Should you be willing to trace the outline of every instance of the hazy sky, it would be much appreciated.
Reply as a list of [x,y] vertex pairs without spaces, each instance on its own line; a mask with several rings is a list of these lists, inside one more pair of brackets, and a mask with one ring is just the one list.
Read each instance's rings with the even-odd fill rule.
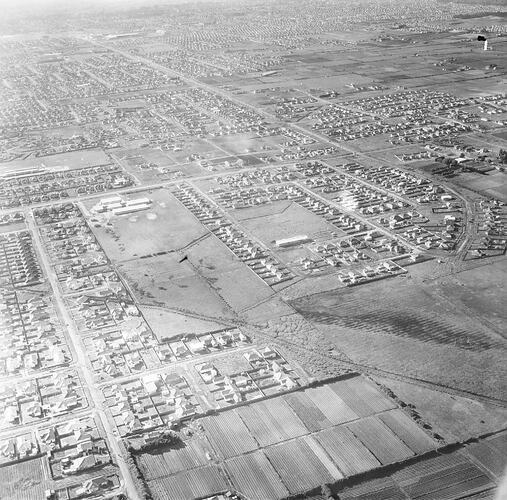
[[[0,0],[0,6],[9,8],[16,7],[56,7],[77,8],[80,6],[116,6],[125,5],[160,4],[184,3],[196,0]],[[218,1],[216,0],[198,0],[201,1]]]
[[3,11],[3,14],[9,17],[13,16],[20,17],[32,18],[38,15],[64,13],[70,12],[77,13],[91,9],[107,9],[111,8],[125,11],[127,10],[145,5],[165,5],[186,3],[198,1],[198,2],[237,1],[235,0],[0,0],[0,7]]
[[[0,7],[5,9],[12,10],[31,8],[37,11],[41,9],[46,9],[50,10],[59,9],[69,9],[78,10],[89,7],[132,7],[138,5],[168,4],[175,3],[186,3],[193,0],[0,0]],[[218,0],[198,0],[212,2]]]

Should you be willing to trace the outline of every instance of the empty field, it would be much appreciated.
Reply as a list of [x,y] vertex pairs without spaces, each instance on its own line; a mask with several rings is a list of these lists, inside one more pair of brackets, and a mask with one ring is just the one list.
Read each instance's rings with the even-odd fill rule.
[[330,232],[334,230],[333,226],[329,225],[323,218],[292,202],[283,212],[249,219],[242,221],[242,225],[253,235],[258,238],[266,245],[273,247],[276,240],[302,234],[306,234],[311,238],[314,234],[324,231]]
[[173,254],[147,259],[126,262],[118,266],[118,270],[126,279],[131,289],[142,304],[160,306],[185,312],[206,315],[211,319],[230,318],[233,314],[228,306],[209,284],[206,280],[198,275],[187,262],[179,264],[177,256]]
[[444,437],[447,442],[452,442],[465,440],[469,437],[475,437],[504,429],[507,423],[507,409],[502,407],[473,399],[449,394],[438,390],[434,390],[427,387],[392,379],[375,377],[376,380],[388,387],[405,403],[414,405],[424,421],[432,425],[432,429]]
[[[163,251],[174,251],[182,248],[208,233],[207,229],[170,193],[163,189],[137,193],[132,199],[146,197],[153,201],[150,209],[121,216],[110,216],[111,226],[91,227],[111,261],[122,261]],[[87,208],[90,209],[97,201],[87,203]]]
[[160,307],[146,306],[141,306],[140,309],[144,317],[150,326],[154,333],[158,338],[167,337],[184,333],[194,333],[198,335],[204,333],[219,330],[225,326],[223,323],[203,320],[190,316],[169,311]]
[[[411,284],[398,282],[395,288],[390,282],[378,281],[365,288],[358,287],[345,289],[340,289],[339,293],[333,292],[326,292],[293,301],[292,305],[309,320],[342,328],[360,329],[373,335],[377,334],[390,335],[422,342],[443,345],[452,345],[459,348],[481,352],[498,348],[505,349],[504,345],[496,335],[491,335],[486,328],[470,319],[464,322],[460,312],[449,308],[441,298],[432,296],[432,291],[423,286],[419,287]],[[382,296],[382,302],[377,298]]]
[[[271,296],[273,292],[267,285],[224,245],[213,235],[208,234],[183,251],[175,252],[169,249],[168,253],[141,259],[130,259],[121,263],[118,268],[127,278],[142,302],[182,309],[218,317],[223,315],[229,317],[233,314],[229,307],[238,310],[251,306]],[[185,256],[186,260],[180,262]]]
[[367,287],[355,287],[312,295],[291,301],[291,305],[310,322],[318,326],[313,340],[314,344],[328,342],[355,362],[403,375],[407,375],[480,394],[503,399],[507,390],[505,364],[505,342],[484,324],[454,306],[432,288],[411,280],[395,280],[370,283]]
[[280,200],[278,201],[274,201],[267,204],[237,209],[230,210],[231,215],[238,221],[248,221],[252,218],[251,224],[253,220],[276,215],[284,213],[293,203],[291,200]]
[[202,240],[185,251],[190,263],[196,274],[200,275],[223,299],[227,303],[236,311],[255,304],[267,298],[272,295],[272,290],[244,263],[236,256],[215,236],[211,236]]
[[504,331],[504,327],[507,320],[507,309],[504,303],[505,296],[503,289],[507,276],[507,268],[504,260],[490,265],[463,271],[452,276],[433,282],[441,294],[461,307],[465,307],[474,314],[493,325],[501,335]]

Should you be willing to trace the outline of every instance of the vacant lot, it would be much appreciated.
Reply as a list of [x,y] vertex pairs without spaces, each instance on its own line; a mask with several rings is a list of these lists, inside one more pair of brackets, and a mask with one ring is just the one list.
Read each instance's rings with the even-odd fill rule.
[[283,200],[281,201],[277,201],[263,205],[239,209],[230,210],[231,215],[237,220],[242,221],[248,221],[247,224],[254,224],[249,220],[260,219],[266,217],[270,217],[284,213],[294,202],[287,200]]
[[[504,398],[507,391],[505,364],[501,360],[505,357],[506,347],[505,341],[486,326],[465,316],[448,302],[432,292],[430,287],[421,286],[409,281],[396,280],[372,283],[367,287],[356,287],[318,294],[292,301],[291,305],[307,319],[317,325],[313,345],[321,345],[321,336],[358,364],[374,367],[431,381],[481,394]],[[398,286],[394,289],[392,283]]]
[[[137,193],[133,198],[147,197],[153,201],[150,209],[121,216],[110,216],[110,222],[113,226],[92,227],[99,241],[111,260],[117,262],[165,251],[171,252],[182,248],[208,233],[208,232],[187,209],[165,189]],[[90,208],[95,203],[89,203],[86,207]]]
[[243,219],[242,224],[251,234],[258,238],[264,243],[269,246],[274,247],[275,240],[303,234],[307,234],[310,238],[320,232],[326,231],[330,232],[335,229],[330,225],[321,217],[292,202],[286,209],[282,209],[279,213],[266,214],[266,210],[259,208],[260,213],[260,217],[253,216],[249,219]]
[[142,304],[149,305],[166,306],[169,310],[174,309],[178,312],[205,315],[215,319],[226,317],[231,318],[230,308],[205,280],[192,267],[187,260],[179,264],[179,257],[175,254],[169,254],[160,257],[138,260],[132,260],[123,264],[118,268],[120,272],[126,279],[138,299]]
[[112,163],[104,151],[97,149],[90,149],[88,150],[83,150],[46,156],[42,159],[37,157],[32,156],[22,160],[17,160],[8,163],[8,169],[25,168],[34,166],[59,167],[67,167],[70,169],[82,168],[92,166],[109,164]]
[[507,424],[507,409],[497,406],[491,405],[471,399],[450,394],[414,384],[388,378],[375,377],[376,381],[388,387],[405,403],[414,405],[423,420],[432,426],[433,430],[445,438],[447,442],[461,441],[472,437],[476,437],[505,428]]
[[180,313],[173,312],[163,307],[153,306],[141,306],[140,309],[144,317],[152,329],[154,333],[159,339],[162,337],[169,337],[186,333],[200,334],[218,330],[227,326],[222,323],[208,321]]
[[[173,206],[156,207],[162,211],[166,211],[172,222],[164,224],[161,216],[154,221],[132,223],[129,219],[115,220],[115,237],[102,233],[103,229],[97,230],[106,251],[118,259],[123,253],[127,253],[118,268],[128,281],[141,303],[164,306],[185,311],[209,315],[219,319],[223,316],[231,317],[229,308],[236,311],[251,307],[271,296],[273,292],[266,284],[223,244],[196,221],[190,213],[173,199]],[[142,234],[127,244],[127,238],[132,238],[132,230],[137,224]],[[154,226],[149,231],[145,226]],[[162,193],[167,197],[172,196],[167,193]],[[153,230],[153,235],[147,234]],[[124,250],[126,244],[129,250]]]
[[203,277],[233,310],[238,311],[250,307],[271,296],[273,292],[250,268],[237,257],[220,241],[215,236],[211,236],[202,240],[188,249],[186,254],[196,273]]
[[497,198],[504,202],[507,202],[507,182],[504,173],[495,171],[487,173],[487,175],[465,174],[460,175],[454,179],[455,183],[487,196]]
[[436,280],[434,284],[437,291],[458,306],[466,308],[473,317],[477,317],[481,321],[485,321],[492,326],[501,334],[505,334],[505,326],[507,319],[507,307],[505,307],[505,293],[504,289],[507,278],[507,261],[503,259],[493,264],[479,267],[458,273],[452,277]]

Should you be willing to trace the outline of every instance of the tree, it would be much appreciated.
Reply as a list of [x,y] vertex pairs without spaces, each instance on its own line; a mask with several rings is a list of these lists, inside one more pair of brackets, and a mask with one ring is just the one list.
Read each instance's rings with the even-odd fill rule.
[[499,153],[498,158],[502,164],[507,164],[507,150],[502,149],[500,149]]
[[338,500],[338,499],[337,495],[336,497],[334,496],[330,486],[327,484],[323,484],[321,487],[321,493],[326,499],[327,500]]
[[133,446],[132,444],[129,444],[128,450],[132,453],[137,454],[154,450],[161,447],[173,445],[177,444],[181,442],[181,440],[177,433],[171,430],[165,430],[155,439],[147,443],[142,444]]

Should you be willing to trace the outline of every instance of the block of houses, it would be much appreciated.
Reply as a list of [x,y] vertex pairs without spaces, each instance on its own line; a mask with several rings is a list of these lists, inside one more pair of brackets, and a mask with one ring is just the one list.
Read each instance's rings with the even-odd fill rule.
[[78,497],[83,496],[87,496],[92,495],[112,487],[113,483],[110,479],[104,476],[98,477],[86,480],[81,486],[76,489],[75,495]]

